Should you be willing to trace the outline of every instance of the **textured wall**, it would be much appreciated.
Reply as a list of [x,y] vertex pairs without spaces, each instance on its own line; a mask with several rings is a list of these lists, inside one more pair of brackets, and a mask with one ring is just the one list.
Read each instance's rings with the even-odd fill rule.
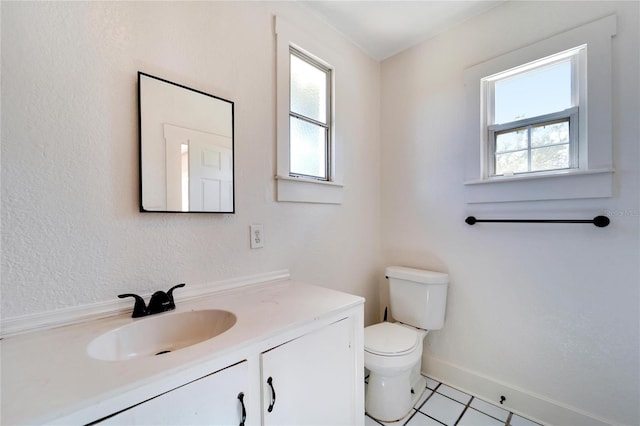
[[[367,297],[367,322],[377,318],[380,240],[379,161],[379,123],[379,64],[293,3],[237,2],[2,2],[2,318],[6,318],[112,299],[121,292],[149,292],[181,282],[198,284],[287,268],[295,278]],[[137,74],[139,70],[235,101],[236,215],[192,214],[142,214],[138,212]],[[282,16],[330,43],[341,60],[336,65],[336,123],[338,135],[345,141],[345,202],[341,205],[275,203],[275,64],[274,13]],[[257,250],[249,249],[249,224],[264,223],[267,247]]]
[[[121,291],[148,292],[183,281],[196,284],[285,268],[296,278],[366,296],[368,323],[378,318],[378,279],[386,263],[443,270],[452,274],[445,329],[429,334],[428,354],[498,380],[622,423],[638,424],[638,289],[639,185],[638,154],[638,3],[582,2],[510,2],[382,63],[382,67],[292,3],[236,2],[27,3],[2,2],[1,293],[3,318],[112,299]],[[610,199],[491,205],[470,208],[463,201],[463,131],[459,119],[464,109],[463,69],[470,65],[617,11],[619,32],[614,41],[614,126],[615,196]],[[139,69],[234,101],[236,109],[236,215],[138,214],[136,73]],[[336,74],[338,129],[345,141],[345,202],[341,206],[275,203],[275,59],[272,15],[276,12],[333,45],[342,59]],[[462,222],[466,215],[580,216],[609,211],[614,223],[608,228],[526,225],[469,227]],[[266,249],[249,250],[248,225],[265,223]]]
[[[639,95],[638,2],[509,2],[388,60],[382,64],[382,154],[383,244],[385,264],[397,263],[449,272],[451,280],[445,329],[429,334],[427,353],[457,367],[618,423],[638,424],[639,366],[640,201],[638,133]],[[618,34],[613,40],[613,127],[615,197],[604,199],[466,205],[464,199],[464,127],[465,95],[462,71],[470,66],[615,12],[618,16]],[[612,226],[601,229],[588,225],[486,224],[470,227],[463,222],[467,214],[481,217],[591,217],[606,213],[612,217]]]

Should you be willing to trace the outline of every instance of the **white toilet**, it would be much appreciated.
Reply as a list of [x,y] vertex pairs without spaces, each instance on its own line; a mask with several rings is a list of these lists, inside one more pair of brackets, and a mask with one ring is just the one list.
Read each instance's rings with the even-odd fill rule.
[[426,387],[425,379],[420,373],[424,338],[429,330],[441,329],[444,323],[448,278],[448,274],[402,267],[393,266],[386,268],[386,275],[389,280],[391,313],[396,323],[385,322],[366,327],[364,333],[364,363],[369,372],[369,376],[365,400],[365,411],[376,420],[387,422],[399,421],[409,413],[414,403],[420,398]]

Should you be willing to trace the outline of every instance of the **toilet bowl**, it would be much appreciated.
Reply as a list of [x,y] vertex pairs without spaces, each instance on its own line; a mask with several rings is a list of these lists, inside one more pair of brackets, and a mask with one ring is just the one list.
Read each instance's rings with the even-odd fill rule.
[[385,422],[392,422],[404,418],[411,410],[426,388],[426,380],[420,373],[424,338],[429,330],[440,330],[444,324],[448,278],[448,274],[396,266],[386,267],[385,274],[389,281],[389,299],[391,307],[391,313],[397,322],[393,323],[385,322],[366,327],[364,331],[364,363],[369,372],[365,398],[365,411],[374,419]]
[[365,405],[370,416],[379,421],[390,422],[402,419],[421,396],[426,386],[426,381],[420,374],[420,369],[423,345],[423,340],[428,331],[416,329],[399,323],[384,322],[365,328],[365,342],[364,363],[369,372]]

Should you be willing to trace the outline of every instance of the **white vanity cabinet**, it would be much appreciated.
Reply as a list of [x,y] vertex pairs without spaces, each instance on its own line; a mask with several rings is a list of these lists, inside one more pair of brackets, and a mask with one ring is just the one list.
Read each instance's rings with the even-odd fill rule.
[[[250,357],[250,361],[244,361],[186,384],[119,412],[95,423],[102,425],[242,425],[244,420],[247,426],[261,424],[266,426],[301,425],[356,425],[361,423],[363,410],[358,401],[356,389],[359,380],[355,328],[357,322],[354,317],[347,317],[328,325],[261,352],[259,357]],[[262,384],[262,402],[257,392],[251,392],[250,388],[249,363],[260,361],[260,380]],[[242,393],[242,401],[237,397]]]
[[356,358],[353,330],[353,318],[347,318],[264,352],[261,356],[263,404],[263,426],[298,425],[355,425],[360,423],[363,408],[358,406],[355,389],[357,383]]
[[246,415],[246,399],[245,394],[248,388],[248,363],[244,361],[211,374],[167,392],[108,417],[92,424],[107,425],[241,425]]

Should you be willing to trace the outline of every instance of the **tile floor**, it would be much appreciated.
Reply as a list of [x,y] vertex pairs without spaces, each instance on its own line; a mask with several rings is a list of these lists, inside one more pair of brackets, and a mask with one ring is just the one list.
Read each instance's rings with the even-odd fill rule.
[[539,424],[502,408],[462,392],[450,386],[427,377],[427,388],[421,398],[406,417],[400,421],[389,423],[379,422],[366,415],[365,420],[365,426],[377,426],[381,425],[390,426],[483,426],[540,426]]

